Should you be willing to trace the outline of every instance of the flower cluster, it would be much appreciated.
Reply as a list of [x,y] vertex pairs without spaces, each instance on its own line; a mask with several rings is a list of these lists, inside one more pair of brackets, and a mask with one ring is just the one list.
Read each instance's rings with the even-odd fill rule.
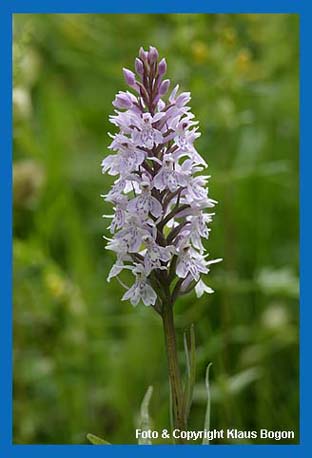
[[194,147],[194,142],[200,135],[197,124],[188,104],[191,98],[189,92],[178,93],[177,85],[166,98],[171,82],[164,78],[167,68],[166,59],[159,60],[157,48],[150,47],[148,52],[141,48],[135,63],[136,74],[127,69],[123,70],[126,83],[132,91],[120,91],[113,102],[115,114],[110,117],[110,122],[118,128],[118,133],[111,135],[112,141],[109,147],[112,153],[102,161],[102,171],[117,177],[110,191],[103,198],[114,205],[114,215],[106,216],[112,218],[109,228],[112,235],[106,248],[115,252],[117,259],[107,278],[117,277],[125,269],[130,269],[135,277],[134,284],[127,290],[122,299],[137,305],[141,299],[145,305],[153,305],[159,312],[163,301],[174,302],[179,295],[189,292],[194,288],[198,297],[214,291],[202,281],[201,276],[209,272],[209,265],[220,260],[207,260],[202,240],[208,238],[210,230],[207,226],[213,216],[212,209],[216,202],[208,197],[207,181],[209,177],[200,174],[208,166]]

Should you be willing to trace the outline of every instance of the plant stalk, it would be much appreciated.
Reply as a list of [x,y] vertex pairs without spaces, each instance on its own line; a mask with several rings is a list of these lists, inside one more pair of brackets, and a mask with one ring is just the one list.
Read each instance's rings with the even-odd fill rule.
[[[183,392],[180,372],[178,362],[175,327],[174,328],[173,308],[171,303],[169,300],[168,303],[164,304],[162,315],[163,325],[168,363],[169,381],[170,381],[172,401],[173,412],[174,428],[182,430],[186,430],[186,425],[184,411]],[[184,443],[181,439],[177,443]]]

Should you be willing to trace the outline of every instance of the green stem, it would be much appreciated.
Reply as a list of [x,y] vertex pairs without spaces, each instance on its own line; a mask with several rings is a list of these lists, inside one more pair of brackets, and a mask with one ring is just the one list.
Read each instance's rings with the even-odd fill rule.
[[[183,393],[181,378],[178,362],[178,356],[177,351],[176,338],[173,315],[173,309],[172,305],[169,301],[167,304],[164,304],[162,316],[168,363],[168,368],[172,399],[174,423],[174,428],[182,430],[186,430],[186,425],[184,412]],[[183,441],[179,439],[178,443],[183,443]]]

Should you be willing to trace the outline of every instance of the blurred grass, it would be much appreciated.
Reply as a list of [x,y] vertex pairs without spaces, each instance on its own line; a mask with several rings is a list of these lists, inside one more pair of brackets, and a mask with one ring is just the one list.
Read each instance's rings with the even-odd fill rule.
[[122,66],[131,67],[140,46],[156,45],[168,63],[168,75],[184,89],[192,91],[192,106],[203,132],[196,145],[208,162],[211,175],[210,194],[219,201],[208,247],[211,256],[224,257],[224,262],[212,270],[208,283],[217,291],[214,295],[197,300],[191,295],[180,301],[176,309],[182,365],[183,361],[182,335],[184,328],[194,321],[198,348],[198,374],[190,427],[202,430],[205,411],[205,367],[211,360],[212,428],[298,430],[298,17],[294,15],[36,15],[14,16],[14,91],[13,95],[14,115],[14,442],[22,444],[41,443],[86,443],[86,433],[91,432],[113,443],[135,443],[134,431],[143,394],[151,383],[154,387],[150,410],[156,428],[169,427],[166,363],[161,325],[153,311],[140,306],[134,311],[129,303],[122,303],[119,283],[105,280],[114,256],[104,249],[105,221],[100,217],[111,210],[100,198],[113,181],[100,173],[100,161],[107,154],[108,132],[113,130],[108,121],[114,94],[125,87],[121,71]]

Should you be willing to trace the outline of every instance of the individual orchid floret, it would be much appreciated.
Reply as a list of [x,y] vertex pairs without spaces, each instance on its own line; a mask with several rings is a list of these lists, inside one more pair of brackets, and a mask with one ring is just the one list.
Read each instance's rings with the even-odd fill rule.
[[199,298],[205,293],[211,294],[215,291],[213,289],[208,286],[201,280],[200,280],[196,283],[195,288],[195,292],[197,297]]
[[136,97],[134,97],[131,93],[127,91],[127,92],[120,91],[116,96],[115,99],[112,104],[118,109],[127,109],[131,108],[136,101]]
[[143,113],[141,118],[137,118],[133,119],[133,124],[137,128],[133,130],[132,136],[133,142],[137,145],[151,149],[164,141],[163,135],[154,125],[166,114],[162,113],[158,113],[153,116],[149,113]]
[[123,175],[131,173],[132,171],[136,171],[145,159],[145,153],[141,150],[138,149],[128,140],[123,143],[120,143],[119,149],[119,153],[107,156],[102,162],[102,171],[104,174],[107,170],[110,175]]
[[210,231],[208,225],[212,220],[213,214],[210,214],[201,212],[199,215],[195,215],[188,218],[189,224],[190,240],[195,249],[198,249],[200,253],[203,253],[204,247],[202,242],[202,238],[208,239]]
[[108,202],[114,203],[122,194],[124,191],[127,185],[127,178],[129,178],[130,180],[131,174],[124,176],[122,176],[115,181],[110,190],[107,194],[100,196],[102,197]]
[[176,270],[177,275],[181,278],[186,278],[189,274],[197,283],[200,279],[200,276],[202,273],[207,274],[209,271],[208,265],[220,262],[222,259],[218,259],[206,261],[207,254],[206,257],[199,253],[186,241],[186,242],[181,243],[178,254],[178,259],[177,263]]
[[178,147],[184,151],[193,151],[193,144],[196,139],[201,135],[196,129],[189,130],[190,126],[194,124],[189,118],[183,118],[177,125],[174,131],[174,142]]
[[132,260],[131,256],[127,252],[127,245],[125,242],[114,239],[108,239],[108,243],[106,249],[110,250],[115,252],[117,257],[115,264],[112,266],[107,278],[108,283],[113,277],[117,277],[122,271],[126,267],[124,263],[127,262],[131,262]]
[[128,203],[128,200],[126,196],[122,195],[119,195],[115,200],[115,208],[114,206],[115,213],[113,217],[112,221],[109,227],[111,233],[113,233],[117,230],[121,228],[125,225],[126,215],[126,211]]
[[195,281],[199,281],[201,273],[208,274],[208,270],[205,264],[204,257],[198,253],[194,250],[192,248],[190,244],[187,243],[182,245],[179,249],[178,259],[177,263],[176,270],[177,275],[181,278],[185,278],[189,274]]
[[162,211],[162,207],[160,203],[156,198],[152,196],[151,191],[151,184],[147,181],[142,181],[140,186],[141,190],[141,194],[130,201],[127,208],[130,213],[136,214],[144,220],[148,218],[149,214],[157,218],[161,217]]
[[176,191],[179,187],[183,187],[187,185],[187,178],[186,174],[178,170],[179,166],[175,162],[173,155],[169,153],[170,154],[164,154],[161,168],[155,176],[153,181],[155,188],[161,191],[168,189],[172,192]]
[[152,228],[149,227],[148,224],[144,224],[138,216],[134,214],[126,216],[125,226],[120,231],[116,233],[115,238],[122,241],[122,243],[126,244],[129,253],[138,253],[142,243],[142,238],[143,236],[152,232]]
[[208,197],[207,183],[208,177],[204,176],[200,176],[194,177],[190,176],[188,179],[185,193],[184,193],[186,201],[191,204],[194,201],[205,201]]
[[168,262],[171,258],[174,247],[170,246],[170,245],[165,247],[159,246],[153,238],[153,237],[149,235],[145,235],[142,239],[143,242],[146,247],[146,251],[144,257],[144,265],[146,274],[148,274],[154,269],[162,269],[166,270],[163,264]]
[[132,287],[128,289],[126,293],[123,295],[122,300],[130,300],[131,304],[135,307],[141,299],[146,306],[155,305],[156,300],[157,298],[157,294],[149,283],[145,273],[144,268],[141,264],[135,264],[132,269],[132,273],[136,276],[135,282]]

